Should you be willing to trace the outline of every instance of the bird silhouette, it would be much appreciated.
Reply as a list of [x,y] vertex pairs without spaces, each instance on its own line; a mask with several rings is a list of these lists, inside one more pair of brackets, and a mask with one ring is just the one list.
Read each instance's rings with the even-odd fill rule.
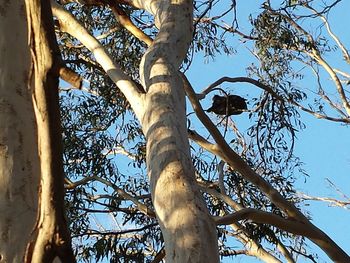
[[247,109],[247,105],[245,99],[237,95],[232,95],[224,96],[214,95],[212,99],[213,100],[212,105],[208,110],[207,108],[207,112],[213,112],[219,115],[223,115],[227,116],[234,115],[238,115],[244,112],[242,111]]

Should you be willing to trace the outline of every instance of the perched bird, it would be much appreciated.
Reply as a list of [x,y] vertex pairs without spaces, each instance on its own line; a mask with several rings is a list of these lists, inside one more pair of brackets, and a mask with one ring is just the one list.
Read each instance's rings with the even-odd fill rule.
[[213,112],[219,115],[223,115],[228,116],[233,115],[237,115],[242,113],[242,110],[246,110],[247,109],[247,105],[244,98],[241,97],[237,95],[232,95],[224,96],[214,95],[212,99],[213,101],[212,105],[208,110],[207,108],[207,112]]

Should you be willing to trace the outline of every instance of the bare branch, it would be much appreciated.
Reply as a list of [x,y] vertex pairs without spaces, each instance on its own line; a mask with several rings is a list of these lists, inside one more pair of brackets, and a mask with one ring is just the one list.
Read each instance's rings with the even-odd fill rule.
[[350,197],[348,196],[340,189],[328,178],[326,178],[326,180],[332,188],[334,188],[339,195],[346,199],[350,200]]
[[338,69],[334,68],[334,71],[339,74],[347,78],[350,78],[350,74],[342,71]]
[[61,79],[62,79],[73,86],[74,87],[78,89],[81,89],[83,80],[83,78],[78,74],[71,69],[64,65],[62,65],[59,69],[59,74]]
[[65,188],[68,189],[73,189],[79,186],[87,183],[91,181],[95,180],[95,177],[86,177],[78,181],[74,182],[71,181],[67,178],[65,178]]
[[281,97],[274,91],[268,86],[258,81],[251,78],[245,77],[222,77],[211,84],[200,93],[197,95],[198,99],[202,99],[213,89],[223,83],[226,82],[234,83],[239,82],[244,82],[252,84],[264,90],[272,95],[281,101],[283,101],[283,98]]
[[350,123],[350,118],[338,118],[330,117],[326,115],[318,113],[307,108],[296,102],[294,102],[292,103],[300,109],[310,114],[319,119],[323,119],[335,122],[346,123]]
[[[341,82],[333,69],[321,55],[319,51],[314,47],[313,48],[312,46],[311,51],[304,50],[300,50],[309,56],[313,59],[321,66],[325,69],[330,76],[333,81],[335,85],[343,105],[343,106],[350,117],[350,105],[348,100],[346,96]],[[277,14],[281,16],[282,16],[297,30],[303,34],[308,38],[309,42],[313,44],[315,47],[315,43],[314,39],[310,33],[309,33],[304,29],[295,21],[290,17],[286,15],[281,14]],[[271,10],[272,12],[276,14],[277,13]]]
[[350,200],[348,201],[344,201],[338,200],[334,198],[322,197],[311,196],[303,193],[299,193],[298,196],[304,200],[319,201],[327,202],[331,204],[331,206],[336,206],[341,207],[346,209],[350,209]]
[[336,86],[336,88],[337,90],[343,105],[348,115],[349,117],[350,115],[350,105],[348,100],[345,94],[345,92],[343,88],[343,86],[336,73],[333,69],[323,58],[318,52],[308,52],[307,54],[318,62],[328,73]]
[[209,92],[216,87],[221,84],[225,82],[235,83],[238,82],[244,82],[252,84],[258,87],[272,95],[275,98],[283,103],[286,101],[296,106],[300,109],[310,114],[319,119],[323,119],[336,122],[349,123],[350,123],[350,118],[337,118],[318,113],[307,108],[303,106],[299,103],[295,101],[288,98],[284,98],[279,95],[270,87],[258,81],[251,78],[245,77],[223,77],[211,84],[200,93],[196,95],[199,100],[204,99]]
[[243,39],[250,40],[258,40],[258,38],[250,35],[248,35],[242,32],[237,29],[232,27],[225,23],[222,24],[224,25],[215,24],[219,27],[223,29],[228,32],[232,33],[233,34],[237,34],[243,38]]
[[322,14],[312,7],[310,5],[306,4],[305,6],[309,9],[313,11],[324,23],[329,34],[333,39],[341,50],[343,54],[345,60],[349,65],[350,63],[350,56],[348,51],[343,44],[339,39],[333,32],[330,27],[329,23],[326,17]]
[[196,132],[197,131],[192,130],[188,130],[188,135],[190,139],[194,141],[203,148],[209,150],[210,152],[214,152],[218,153],[219,149],[216,145],[209,142],[203,137]]

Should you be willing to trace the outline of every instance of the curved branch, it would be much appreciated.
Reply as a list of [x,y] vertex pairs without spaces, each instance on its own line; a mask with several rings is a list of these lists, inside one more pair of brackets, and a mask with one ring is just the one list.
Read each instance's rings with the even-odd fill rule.
[[[341,82],[333,69],[323,58],[318,50],[314,47],[313,48],[312,46],[311,51],[303,50],[302,51],[316,61],[321,66],[325,69],[330,76],[333,81],[335,85],[343,105],[343,106],[350,117],[350,104],[346,96],[342,85]],[[277,14],[283,16],[294,28],[299,31],[307,37],[310,43],[312,43],[315,47],[315,42],[311,34],[309,33],[291,18],[289,16],[281,14]]]
[[238,82],[242,82],[249,83],[267,92],[273,96],[275,98],[283,103],[286,101],[299,108],[299,109],[308,113],[319,119],[323,119],[335,122],[350,123],[350,118],[337,118],[318,113],[306,108],[300,104],[293,100],[289,99],[285,99],[279,95],[270,87],[264,84],[257,80],[251,78],[245,77],[222,77],[211,84],[200,93],[196,95],[199,100],[204,99],[207,94],[216,87],[221,84],[225,82],[235,83]]
[[318,53],[314,52],[310,53],[307,53],[307,54],[318,62],[328,73],[333,81],[335,85],[343,105],[343,106],[350,117],[350,105],[345,93],[343,86],[336,73],[333,69]]
[[237,153],[233,151],[222,136],[217,128],[203,110],[191,85],[185,76],[183,76],[185,90],[188,97],[196,114],[200,120],[209,131],[216,142],[217,146],[221,150],[217,150],[218,156],[228,163],[231,167],[242,175],[242,177],[250,182],[260,189],[271,201],[273,203],[281,209],[291,218],[305,225],[309,228],[308,233],[312,232],[312,236],[311,240],[316,244],[333,260],[337,262],[350,262],[350,257],[328,236],[309,221],[293,204],[288,201],[268,182],[256,173]]
[[232,223],[236,223],[242,220],[250,220],[256,223],[273,225],[273,226],[277,227],[282,230],[298,235],[305,236],[311,239],[319,238],[319,235],[312,229],[310,229],[308,225],[298,221],[283,218],[277,215],[267,212],[251,208],[246,208],[236,212],[232,214],[220,217],[215,217],[215,221],[217,225],[227,225]]
[[198,99],[202,99],[213,89],[224,82],[229,82],[233,83],[238,82],[244,82],[252,84],[264,90],[272,95],[277,99],[283,102],[285,100],[280,96],[270,87],[260,82],[251,78],[245,77],[222,77],[211,84],[206,88],[199,94],[197,94]]
[[333,32],[330,27],[329,23],[326,17],[321,13],[320,13],[315,9],[306,3],[305,5],[306,7],[307,8],[313,11],[313,13],[317,15],[324,23],[326,27],[328,33],[333,39],[341,50],[344,58],[347,63],[350,64],[350,56],[348,51],[340,40]]
[[318,113],[306,108],[300,104],[296,102],[292,102],[292,104],[296,106],[303,111],[304,111],[310,114],[319,119],[329,120],[329,121],[345,123],[350,123],[350,118],[336,118],[332,117],[322,114]]

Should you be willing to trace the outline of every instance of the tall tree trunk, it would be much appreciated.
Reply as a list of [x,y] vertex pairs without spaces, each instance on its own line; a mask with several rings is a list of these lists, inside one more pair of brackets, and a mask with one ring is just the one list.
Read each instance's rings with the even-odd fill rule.
[[143,57],[140,67],[140,77],[147,93],[140,92],[105,53],[103,48],[72,16],[57,5],[53,4],[54,14],[59,20],[61,30],[65,31],[79,39],[94,55],[96,59],[106,71],[127,98],[141,123],[145,135],[147,139],[147,166],[151,184],[152,198],[164,238],[167,262],[185,263],[190,262],[212,263],[219,262],[216,228],[196,183],[194,169],[190,156],[189,145],[186,124],[185,95],[182,80],[179,74],[178,70],[187,52],[193,34],[192,23],[192,1],[188,0],[173,1],[165,0],[131,1],[133,5],[146,10],[154,15],[156,23],[159,28],[159,33]]
[[67,224],[64,215],[65,211],[64,204],[64,188],[63,157],[61,127],[59,105],[58,86],[59,76],[58,72],[59,68],[58,61],[54,59],[61,56],[56,40],[54,31],[50,1],[30,0],[26,0],[27,13],[29,33],[29,42],[31,51],[33,67],[33,74],[30,76],[33,84],[33,102],[38,132],[37,138],[38,144],[38,154],[40,158],[41,178],[41,188],[39,201],[40,209],[37,226],[38,234],[32,249],[29,253],[28,262],[34,262],[41,263],[52,262],[55,258],[59,258],[63,262],[76,262],[71,247],[71,242]]
[[140,69],[140,74],[147,91],[145,102],[145,113],[141,120],[144,133],[147,139],[147,163],[153,201],[158,219],[164,237],[167,262],[185,263],[190,262],[219,262],[216,228],[210,216],[202,196],[196,185],[194,168],[191,162],[186,124],[185,97],[182,80],[177,71],[185,56],[192,37],[192,1],[185,0],[183,1],[156,1],[157,9],[151,10],[156,14],[155,19],[159,26],[159,32],[156,38],[144,56]]
[[54,64],[53,54],[59,53],[53,29],[51,9],[49,1],[30,0],[26,1],[9,1],[2,3],[0,19],[0,31],[3,35],[0,39],[0,59],[1,63],[0,78],[0,252],[0,262],[52,262],[56,256],[64,262],[74,262],[67,226],[64,216],[64,198],[62,152],[60,121],[58,99],[58,69]]
[[1,34],[0,41],[0,156],[0,262],[23,262],[26,248],[29,243],[34,240],[36,234],[34,230],[37,216],[38,192],[40,175],[35,118],[31,98],[30,77],[32,73],[29,48],[28,47],[28,35],[26,17],[26,8],[23,1],[2,1],[0,5],[0,30]]

